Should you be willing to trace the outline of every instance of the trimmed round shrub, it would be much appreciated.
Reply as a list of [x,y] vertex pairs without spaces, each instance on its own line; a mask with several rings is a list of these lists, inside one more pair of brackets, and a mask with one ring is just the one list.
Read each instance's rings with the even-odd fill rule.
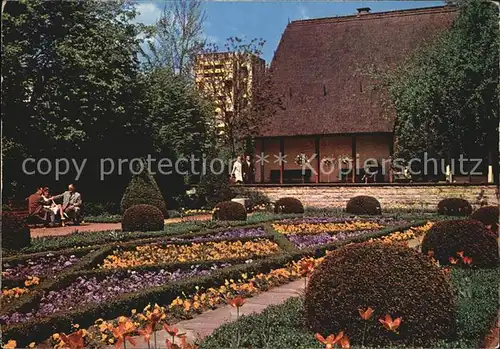
[[381,205],[377,199],[373,197],[369,196],[358,196],[351,198],[348,202],[346,206],[346,212],[353,214],[362,215],[377,215],[381,214]]
[[19,250],[25,247],[28,247],[31,243],[30,230],[26,223],[25,217],[19,216],[14,214],[10,212],[2,212],[2,248],[6,249]]
[[275,205],[274,209],[275,213],[280,214],[300,214],[304,213],[304,207],[300,200],[297,199],[292,197],[284,197],[276,201],[274,205]]
[[486,226],[490,226],[492,231],[496,232],[498,231],[499,211],[499,206],[485,206],[480,208],[472,214],[471,219],[479,221]]
[[156,207],[164,214],[164,218],[168,218],[168,213],[166,204],[157,183],[152,174],[145,170],[137,175],[133,176],[125,191],[121,201],[121,211],[124,212],[130,207],[141,204],[152,205]]
[[[478,221],[474,220],[457,219],[459,220],[453,220],[443,221],[435,223],[425,236],[422,243],[422,252],[427,255],[431,250],[435,259],[439,261],[442,265],[450,264],[450,257],[459,259],[458,252],[463,252],[464,256],[472,258],[472,265],[478,267],[494,267],[498,265],[499,259],[498,255],[497,234],[487,229],[485,225]],[[463,265],[459,260],[458,264]]]
[[442,215],[455,216],[469,216],[472,212],[472,206],[467,200],[459,198],[449,198],[441,200],[438,204],[438,213]]
[[[324,336],[342,331],[359,346],[363,337],[365,341],[364,345],[373,346],[388,346],[390,342],[398,342],[414,346],[419,345],[425,346],[440,338],[448,338],[454,331],[455,316],[454,309],[454,296],[446,275],[436,266],[430,258],[414,250],[399,244],[363,243],[346,246],[327,255],[324,260],[314,271],[307,286],[304,303],[307,323],[311,330]],[[388,314],[394,319],[401,317],[401,325],[397,330],[399,334],[386,330],[379,321]],[[359,311],[369,307],[374,310],[372,317],[366,321],[361,318]]]
[[236,202],[230,201],[225,201],[217,204],[214,209],[214,219],[224,221],[245,221],[247,218],[247,213],[245,207],[241,204]]
[[164,228],[164,214],[156,207],[152,205],[143,204],[139,204],[131,207],[126,210],[123,216],[122,223],[122,230],[131,232],[136,231],[162,231]]

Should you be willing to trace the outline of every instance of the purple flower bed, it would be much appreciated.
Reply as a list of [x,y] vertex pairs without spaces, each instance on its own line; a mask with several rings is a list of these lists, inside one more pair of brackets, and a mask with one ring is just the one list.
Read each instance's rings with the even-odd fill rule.
[[409,224],[409,222],[404,220],[399,220],[389,217],[358,218],[354,219],[355,218],[343,217],[306,217],[302,218],[295,218],[282,220],[274,222],[280,224],[288,224],[292,225],[303,224],[316,224],[335,223],[339,223],[357,221],[368,221],[382,225],[391,226],[398,225],[402,225]]
[[255,237],[259,237],[265,235],[265,231],[261,226],[256,228],[237,228],[230,230],[212,234],[200,236],[189,238],[171,238],[162,242],[191,242],[198,243],[213,240],[223,240],[231,238]]
[[209,274],[216,269],[231,266],[226,262],[225,264],[214,264],[209,268],[202,268],[197,265],[193,265],[190,270],[179,270],[172,272],[163,270],[155,271],[136,271],[118,272],[110,275],[99,281],[96,277],[79,277],[71,284],[65,288],[58,290],[48,292],[41,300],[38,309],[34,309],[28,313],[21,313],[17,312],[0,316],[0,323],[9,324],[24,322],[36,317],[46,316],[58,311],[65,310],[72,310],[85,304],[94,303],[102,303],[126,293],[137,291],[141,289],[164,285],[165,283],[182,279]]
[[377,230],[364,230],[362,231],[355,231],[339,232],[332,235],[327,233],[315,234],[300,235],[294,234],[287,235],[287,237],[297,248],[302,249],[310,247],[323,245],[335,242],[336,241],[341,241],[346,239],[363,235],[371,233]]
[[65,269],[70,267],[79,260],[79,257],[72,255],[63,255],[55,256],[51,254],[47,254],[47,256],[30,259],[14,265],[11,265],[7,262],[3,264],[3,269],[2,276],[4,280],[25,280],[29,276],[45,277],[49,275],[55,274]]

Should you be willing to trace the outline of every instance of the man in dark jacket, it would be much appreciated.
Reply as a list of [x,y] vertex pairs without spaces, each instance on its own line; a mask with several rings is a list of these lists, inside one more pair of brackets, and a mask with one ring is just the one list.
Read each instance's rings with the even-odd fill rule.
[[242,168],[244,183],[247,184],[252,184],[254,181],[254,175],[255,169],[253,164],[249,155],[248,154],[242,164]]

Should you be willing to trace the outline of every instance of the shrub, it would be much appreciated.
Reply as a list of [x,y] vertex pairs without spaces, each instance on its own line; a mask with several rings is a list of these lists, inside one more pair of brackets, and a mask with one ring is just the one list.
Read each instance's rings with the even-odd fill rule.
[[[305,295],[305,308],[307,324],[314,332],[318,332],[325,336],[342,330],[353,340],[361,344],[361,338],[365,339],[365,345],[384,346],[395,340],[412,345],[427,345],[436,339],[447,338],[454,330],[454,296],[447,278],[430,258],[400,244],[361,243],[346,246],[327,255],[311,276]],[[401,317],[402,321],[397,334],[386,330],[379,322],[387,313],[394,318]],[[372,318],[366,321],[361,319],[358,309],[367,309],[368,306],[375,310]]]
[[244,221],[247,219],[247,215],[245,207],[241,204],[236,202],[228,201],[223,202],[219,203],[215,206],[214,212],[214,216],[215,220],[232,221]]
[[422,253],[427,254],[432,251],[434,258],[444,265],[449,264],[450,257],[457,258],[457,252],[463,251],[464,255],[472,258],[472,265],[479,267],[490,267],[498,265],[498,253],[497,238],[496,234],[489,230],[480,221],[458,219],[438,222],[428,231],[423,240],[422,245]]
[[469,216],[472,212],[472,206],[467,200],[459,198],[449,198],[441,200],[438,204],[438,213],[442,215],[455,216]]
[[164,217],[168,217],[166,204],[159,188],[153,176],[146,170],[137,175],[134,175],[126,189],[121,202],[121,209],[123,213],[130,207],[141,204],[152,205],[158,208],[164,215]]
[[300,200],[297,199],[292,197],[283,197],[285,198],[281,198],[275,202],[275,207],[274,209],[276,214],[299,214],[304,213],[304,207]]
[[26,223],[25,217],[20,216],[14,214],[10,212],[2,212],[2,248],[6,249],[19,250],[25,247],[30,246],[31,240],[30,234],[30,230]]
[[131,232],[136,231],[162,231],[164,227],[164,216],[162,212],[156,207],[152,205],[140,204],[131,207],[126,210],[123,216],[122,225],[122,230]]
[[376,215],[381,214],[381,205],[377,199],[373,197],[369,196],[358,196],[351,198],[348,202],[346,206],[346,212],[353,214],[362,215]]
[[230,200],[235,197],[235,195],[230,188],[227,176],[223,174],[218,175],[212,173],[210,170],[207,174],[202,177],[198,186],[196,190],[198,195],[199,195],[209,208],[213,208],[217,203]]
[[499,212],[499,206],[484,206],[479,209],[472,214],[471,219],[479,221],[487,226],[491,226],[491,230],[495,232],[499,231],[498,230]]

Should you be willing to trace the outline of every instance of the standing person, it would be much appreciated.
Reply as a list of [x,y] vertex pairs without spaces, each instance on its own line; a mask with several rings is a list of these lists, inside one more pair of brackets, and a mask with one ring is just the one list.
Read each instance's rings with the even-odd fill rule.
[[234,164],[231,172],[231,176],[234,177],[236,183],[239,184],[243,183],[242,163],[242,156],[238,156]]
[[70,184],[67,191],[59,195],[54,196],[49,199],[56,200],[61,198],[63,199],[62,208],[64,214],[72,219],[75,225],[80,225],[81,211],[82,201],[80,193],[76,192],[74,184]]
[[252,184],[254,181],[254,170],[255,172],[254,166],[251,160],[250,155],[247,155],[242,165],[244,183],[247,184]]
[[48,214],[50,217],[50,222],[52,226],[55,221],[55,215],[53,211],[44,207],[47,203],[43,196],[43,187],[38,187],[36,192],[30,195],[28,199],[28,205],[29,215],[37,217],[42,220],[46,223]]

